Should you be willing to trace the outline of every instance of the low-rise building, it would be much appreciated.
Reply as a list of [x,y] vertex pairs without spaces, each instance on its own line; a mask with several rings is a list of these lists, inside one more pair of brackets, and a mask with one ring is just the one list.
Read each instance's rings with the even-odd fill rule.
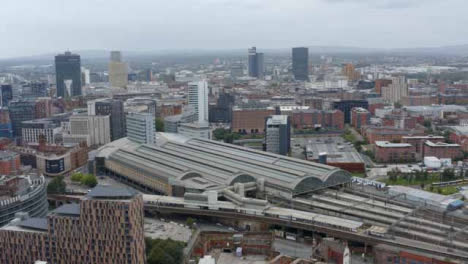
[[21,168],[20,155],[17,153],[10,151],[6,150],[4,151],[0,151],[0,175],[16,175],[20,173],[21,172]]
[[292,126],[296,129],[313,129],[320,128],[331,129],[344,130],[344,115],[342,111],[338,110],[320,110],[310,109],[308,110],[296,110],[292,111]]
[[369,111],[366,109],[360,107],[356,107],[351,110],[351,126],[352,126],[357,129],[359,129],[363,126],[365,126],[369,124],[371,115]]
[[195,122],[191,123],[181,123],[178,128],[178,133],[189,138],[198,138],[211,139],[212,137],[212,130],[207,122]]
[[432,156],[436,157],[440,159],[444,158],[455,159],[461,158],[463,157],[463,153],[459,144],[453,144],[441,142],[433,142],[429,140],[425,142],[424,147],[424,157],[428,156]]
[[415,148],[416,157],[419,161],[420,160],[424,157],[424,146],[425,142],[429,140],[430,141],[435,143],[440,142],[444,142],[445,138],[443,136],[425,135],[423,136],[406,136],[402,137],[401,142],[404,143],[408,143],[414,146]]
[[369,143],[373,144],[378,141],[401,142],[402,137],[407,136],[421,136],[425,135],[424,130],[416,129],[408,130],[410,129],[402,129],[391,127],[387,127],[367,126],[362,128],[361,129],[361,134],[366,137]]
[[375,141],[375,161],[383,163],[388,163],[411,162],[416,160],[414,148],[411,144],[405,143],[393,143],[386,141]]

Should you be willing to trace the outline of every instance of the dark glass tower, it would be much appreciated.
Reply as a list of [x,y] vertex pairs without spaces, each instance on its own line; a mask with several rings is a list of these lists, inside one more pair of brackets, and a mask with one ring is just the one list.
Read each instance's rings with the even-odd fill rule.
[[297,48],[293,48],[292,51],[292,69],[294,76],[295,79],[301,81],[308,81],[309,70],[309,66],[308,61],[309,61],[308,52],[308,48],[303,47],[299,47]]
[[251,47],[253,48],[248,49],[248,72],[250,77],[258,78],[262,78],[264,75],[264,54],[262,53],[257,53],[256,51],[256,47]]
[[9,105],[9,112],[13,130],[13,137],[22,137],[22,122],[32,120],[35,118],[35,102],[33,101],[19,100],[21,101],[11,101]]
[[61,97],[65,98],[74,96],[78,96],[82,94],[81,69],[81,60],[79,55],[68,52],[62,54],[55,56],[56,75],[57,97]]
[[7,84],[5,85],[1,85],[0,95],[1,97],[1,106],[6,107],[7,107],[9,102],[13,99],[12,85]]

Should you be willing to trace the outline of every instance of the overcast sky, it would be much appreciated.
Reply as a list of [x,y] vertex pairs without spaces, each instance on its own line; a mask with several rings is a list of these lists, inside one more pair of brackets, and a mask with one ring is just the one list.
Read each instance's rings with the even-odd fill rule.
[[111,49],[143,51],[154,51],[164,49],[221,49],[244,48],[255,45],[261,48],[286,48],[294,46],[311,46],[315,45],[390,48],[468,44],[468,0],[462,0],[0,0],[0,58],[59,52],[64,50]]

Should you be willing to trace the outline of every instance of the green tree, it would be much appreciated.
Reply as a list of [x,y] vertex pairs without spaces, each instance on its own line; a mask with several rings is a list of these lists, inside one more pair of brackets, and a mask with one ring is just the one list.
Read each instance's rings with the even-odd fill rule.
[[81,173],[74,173],[73,175],[72,173],[71,180],[71,181],[76,182],[81,182],[83,177],[85,176]]
[[97,178],[92,174],[87,174],[82,177],[81,182],[82,184],[87,186],[90,187],[95,187],[98,183]]
[[147,259],[148,259],[148,264],[178,264],[182,263],[183,257],[183,249],[185,245],[184,243],[176,241],[169,239],[165,240],[157,239],[145,238]]
[[47,193],[50,194],[62,194],[66,192],[66,184],[64,181],[64,180],[63,176],[57,176],[50,181],[47,187]]
[[192,227],[195,222],[195,220],[193,218],[189,217],[186,219],[186,225],[190,227],[191,229]]
[[453,169],[447,169],[449,168],[445,169],[444,170],[442,173],[442,180],[445,181],[449,181],[455,179],[455,174]]
[[156,118],[155,123],[155,128],[157,132],[164,132],[164,120],[161,118]]

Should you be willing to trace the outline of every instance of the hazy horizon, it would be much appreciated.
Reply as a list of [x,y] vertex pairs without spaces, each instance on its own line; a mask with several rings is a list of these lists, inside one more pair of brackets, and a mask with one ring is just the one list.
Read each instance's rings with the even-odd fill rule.
[[461,0],[303,0],[171,0],[135,0],[131,2],[119,0],[84,0],[77,2],[57,0],[19,0],[12,2],[2,3],[0,33],[4,39],[0,44],[0,58],[4,59],[62,52],[66,50],[120,50],[138,52],[154,52],[166,50],[237,50],[255,46],[265,49],[285,49],[297,46],[313,46],[376,49],[425,48],[468,44],[468,28],[461,25],[468,25],[468,16],[464,15],[468,7],[468,2]]

